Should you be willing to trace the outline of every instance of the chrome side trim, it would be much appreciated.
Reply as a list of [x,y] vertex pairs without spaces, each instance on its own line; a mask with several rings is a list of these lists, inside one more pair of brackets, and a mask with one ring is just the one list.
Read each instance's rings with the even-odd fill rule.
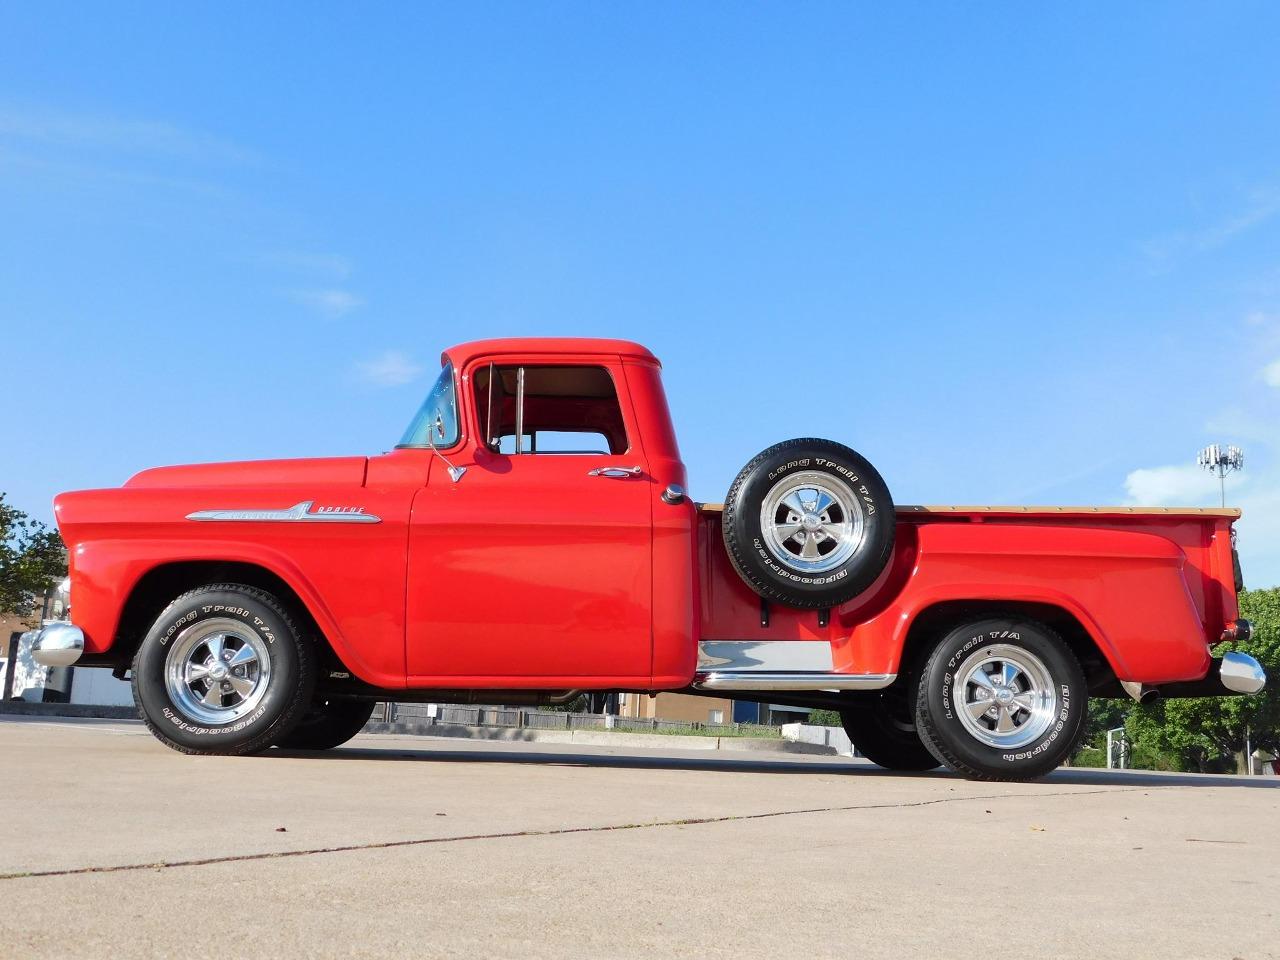
[[1256,659],[1249,655],[1238,652],[1228,652],[1223,655],[1219,673],[1220,681],[1227,690],[1243,694],[1254,694],[1259,692],[1266,686],[1266,677],[1264,669]]
[[833,669],[831,645],[828,641],[723,641],[700,641],[697,668],[699,672],[791,672],[830,673]]
[[64,667],[73,665],[82,655],[84,648],[84,635],[81,629],[68,622],[56,622],[48,624],[39,630],[32,644],[31,651],[32,658],[41,665],[52,667]]
[[221,509],[197,511],[187,515],[186,519],[194,521],[249,522],[290,522],[380,523],[381,518],[365,512],[363,507],[322,507],[312,510],[314,501],[304,501],[284,509]]
[[693,686],[699,689],[722,690],[830,691],[853,690],[874,690],[889,686],[896,678],[896,674],[854,674],[793,672],[787,673],[743,672],[712,672],[696,676]]

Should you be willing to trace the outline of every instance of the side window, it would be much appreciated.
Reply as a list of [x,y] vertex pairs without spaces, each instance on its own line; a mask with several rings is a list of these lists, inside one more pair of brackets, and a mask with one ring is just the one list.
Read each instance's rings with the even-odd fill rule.
[[629,446],[617,392],[609,371],[599,366],[512,366],[492,364],[479,370],[473,379],[480,432],[490,450],[505,454],[622,454]]

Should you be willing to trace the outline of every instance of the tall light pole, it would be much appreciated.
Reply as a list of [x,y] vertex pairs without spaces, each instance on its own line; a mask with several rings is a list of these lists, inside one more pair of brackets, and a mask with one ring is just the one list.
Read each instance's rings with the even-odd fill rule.
[[1232,445],[1224,448],[1218,444],[1211,444],[1203,449],[1199,454],[1197,460],[1198,465],[1217,475],[1220,481],[1221,504],[1225,508],[1225,478],[1230,472],[1242,470],[1244,462],[1243,451],[1238,447]]

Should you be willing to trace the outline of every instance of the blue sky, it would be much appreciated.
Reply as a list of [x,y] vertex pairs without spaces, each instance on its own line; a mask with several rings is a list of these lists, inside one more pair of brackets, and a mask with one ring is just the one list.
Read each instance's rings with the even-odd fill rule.
[[1216,503],[1216,485],[1194,468],[1195,450],[1209,441],[1241,443],[1249,463],[1228,495],[1246,508],[1240,544],[1250,585],[1280,584],[1280,73],[1275,69],[1280,7],[1265,3],[1132,5],[572,4],[71,4],[9,3],[0,17],[0,327],[9,377],[0,429],[0,489],[38,517],[58,490],[117,484],[145,465],[198,460],[378,452],[393,444],[432,379],[442,347],[479,336],[560,334],[619,336],[642,340],[661,355],[695,496],[719,500],[738,467],[763,445],[794,435],[830,436],[856,446],[881,468],[899,502]]

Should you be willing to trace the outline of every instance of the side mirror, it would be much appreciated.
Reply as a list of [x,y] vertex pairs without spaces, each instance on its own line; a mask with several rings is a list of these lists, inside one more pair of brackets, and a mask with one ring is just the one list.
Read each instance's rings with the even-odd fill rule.
[[[426,431],[426,438],[428,446],[431,450],[446,466],[451,479],[456,484],[466,472],[467,468],[453,465],[436,447],[432,427]],[[441,415],[438,411],[433,426],[435,431],[442,439],[444,435],[444,423]]]

